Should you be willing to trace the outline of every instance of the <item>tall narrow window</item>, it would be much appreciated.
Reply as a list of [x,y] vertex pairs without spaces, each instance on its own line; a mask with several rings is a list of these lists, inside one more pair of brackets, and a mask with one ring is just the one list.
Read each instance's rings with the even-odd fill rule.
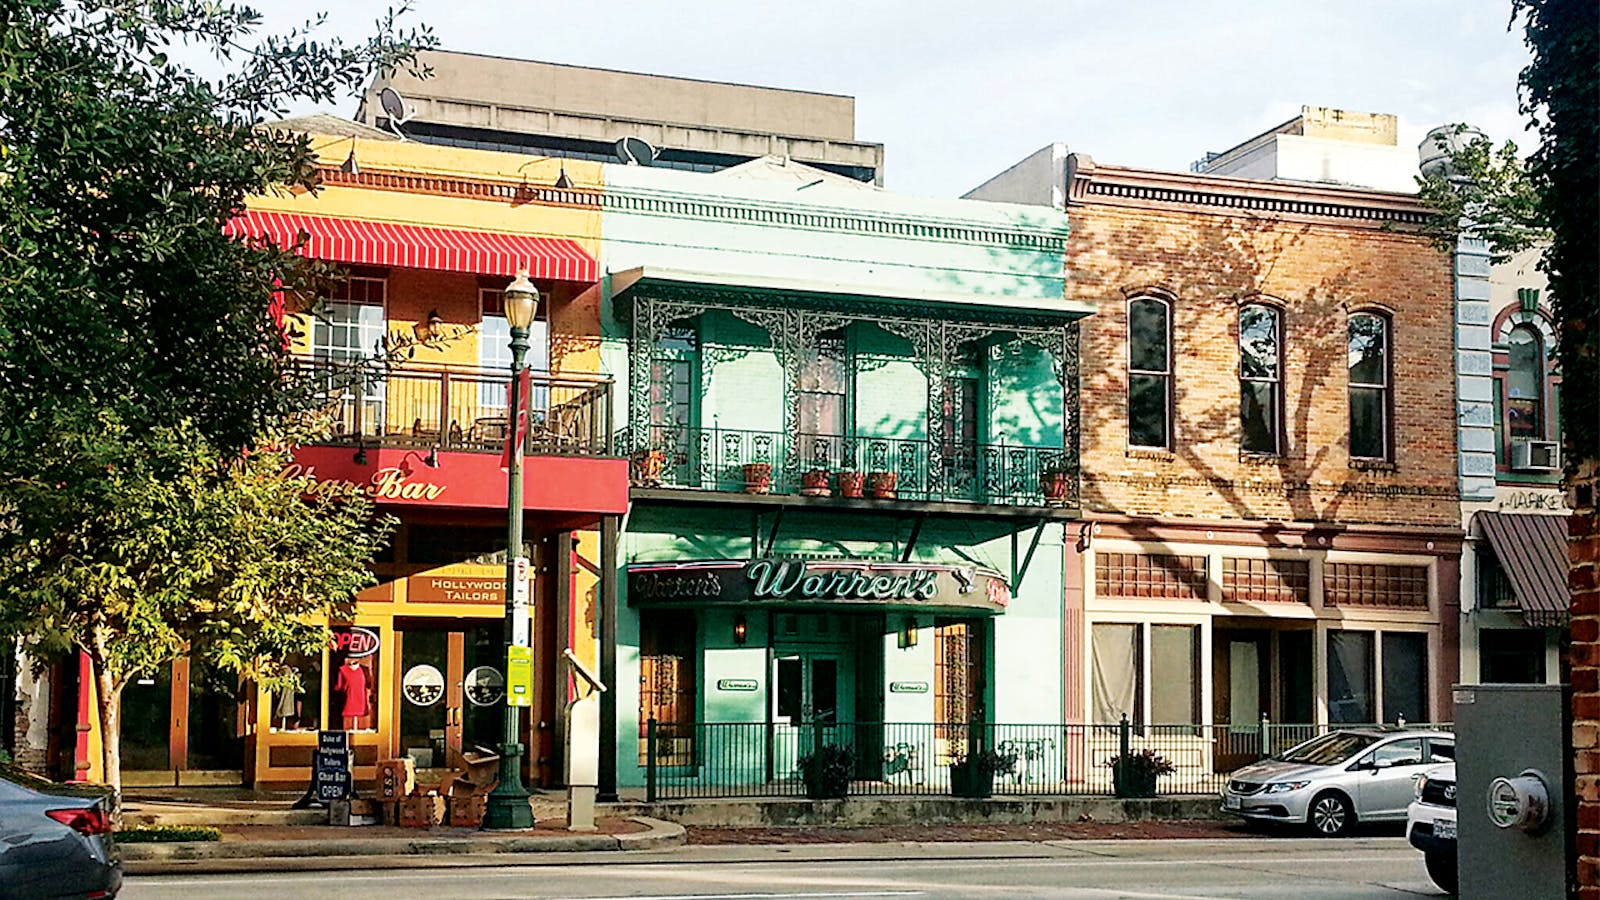
[[1251,305],[1241,308],[1239,322],[1239,340],[1241,396],[1241,449],[1246,452],[1264,454],[1277,454],[1281,452],[1281,331],[1279,310],[1263,305]]
[[1146,297],[1130,301],[1128,316],[1128,441],[1130,446],[1166,449],[1171,446],[1171,350],[1170,307],[1165,301]]
[[1349,414],[1350,426],[1349,446],[1351,458],[1388,459],[1390,443],[1390,365],[1389,330],[1387,320],[1379,315],[1364,313],[1350,316],[1348,329]]
[[830,469],[840,466],[848,412],[848,352],[846,338],[841,331],[822,333],[805,349],[800,370],[799,403],[799,436],[802,465],[813,468]]
[[1532,327],[1525,324],[1514,327],[1507,338],[1509,366],[1504,379],[1504,409],[1506,432],[1511,439],[1525,438],[1542,439],[1545,433],[1543,394],[1545,370],[1544,356],[1540,334]]

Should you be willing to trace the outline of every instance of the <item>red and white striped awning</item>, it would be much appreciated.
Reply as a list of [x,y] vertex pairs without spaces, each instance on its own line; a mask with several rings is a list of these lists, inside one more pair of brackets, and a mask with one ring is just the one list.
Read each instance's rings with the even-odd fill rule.
[[225,229],[229,235],[265,238],[284,248],[296,246],[304,233],[309,240],[297,251],[311,258],[362,265],[438,270],[509,277],[525,266],[532,278],[584,282],[598,280],[598,262],[572,239],[541,237],[251,210],[231,221]]

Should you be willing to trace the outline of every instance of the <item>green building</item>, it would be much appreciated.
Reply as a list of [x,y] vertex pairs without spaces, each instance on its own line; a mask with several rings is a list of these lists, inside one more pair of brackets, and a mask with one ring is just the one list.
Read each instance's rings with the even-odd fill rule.
[[[1063,721],[1062,542],[1077,535],[1077,321],[1091,310],[1063,300],[1066,216],[1036,207],[902,196],[780,159],[761,159],[714,175],[609,165],[602,219],[602,355],[620,390],[616,424],[632,462],[632,507],[618,540],[614,753],[619,786],[668,785],[679,792],[780,791],[796,783],[798,761],[822,743],[851,747],[857,779],[939,784],[950,762],[985,744],[1009,742],[1027,763],[1030,736]],[[1014,775],[1055,779],[1059,771]]]

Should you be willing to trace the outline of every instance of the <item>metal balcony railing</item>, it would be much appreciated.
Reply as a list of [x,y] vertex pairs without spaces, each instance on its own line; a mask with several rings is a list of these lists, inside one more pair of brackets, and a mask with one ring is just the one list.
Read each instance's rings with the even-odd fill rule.
[[789,494],[1025,506],[1077,506],[1079,481],[1076,456],[1061,447],[1040,447],[1005,443],[983,444],[952,440],[786,433],[718,428],[700,429],[660,425],[622,436],[622,447],[632,453],[633,480],[636,486],[687,488],[711,491]]
[[[443,450],[502,452],[507,433],[507,392],[510,370],[488,370],[460,367],[387,367],[374,363],[305,361],[301,366],[316,400],[333,420],[330,442],[371,447],[437,448]],[[613,456],[614,446],[610,427],[612,384],[605,376],[533,373],[529,401],[529,423],[524,449],[528,454]]]

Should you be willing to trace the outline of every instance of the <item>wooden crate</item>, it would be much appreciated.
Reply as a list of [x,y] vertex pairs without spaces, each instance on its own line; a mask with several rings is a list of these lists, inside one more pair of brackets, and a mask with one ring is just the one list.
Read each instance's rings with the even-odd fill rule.
[[487,793],[461,793],[457,792],[448,798],[448,820],[451,827],[481,828],[486,811],[487,803]]
[[431,828],[442,823],[445,812],[446,798],[434,794],[405,797],[399,804],[399,826],[410,828]]
[[410,795],[415,787],[415,761],[407,757],[401,759],[382,760],[378,763],[375,796],[381,801],[397,801]]

